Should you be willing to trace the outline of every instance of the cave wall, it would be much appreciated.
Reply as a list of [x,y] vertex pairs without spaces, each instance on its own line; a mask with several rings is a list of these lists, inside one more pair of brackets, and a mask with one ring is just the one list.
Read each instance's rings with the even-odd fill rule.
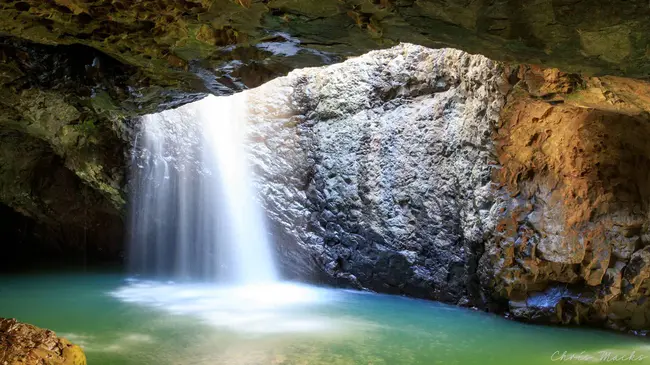
[[[15,266],[27,264],[38,256],[79,263],[89,260],[105,260],[120,261],[123,255],[123,236],[127,194],[127,168],[135,123],[138,116],[167,109],[198,99],[201,94],[180,90],[167,89],[157,84],[135,67],[126,65],[102,52],[84,45],[43,45],[4,35],[0,35],[0,138],[2,145],[0,176],[0,203],[36,223],[34,239],[19,241],[30,247],[14,251]],[[20,245],[8,237],[3,240],[9,245]],[[25,255],[26,251],[37,255]]]
[[645,137],[650,131],[648,104],[643,102],[650,94],[650,84],[617,78],[586,78],[538,68],[522,67],[514,71],[518,80],[510,93],[494,137],[499,163],[492,176],[500,193],[508,203],[499,214],[499,221],[493,238],[487,241],[486,253],[483,257],[485,286],[508,298],[510,311],[518,318],[574,324],[603,323],[612,328],[640,330],[650,328],[648,304],[650,264],[648,211],[650,179],[650,151]]
[[[124,142],[126,124],[108,115],[128,115],[128,110],[117,111],[116,100],[125,100],[129,97],[127,84],[135,81],[128,78],[138,72],[124,67],[100,52],[80,46],[59,47],[41,46],[7,37],[0,37],[0,161],[0,203],[6,208],[2,214],[3,219],[28,222],[29,230],[17,236],[8,233],[2,239],[5,252],[11,253],[11,266],[30,265],[44,258],[81,264],[87,260],[117,259],[121,255],[123,227],[122,211],[125,199],[125,159],[129,144]],[[13,215],[23,215],[20,219]]]
[[0,270],[32,266],[46,259],[52,262],[58,261],[73,264],[78,264],[94,260],[107,260],[120,257],[123,225],[119,212],[103,194],[91,187],[65,166],[64,160],[53,151],[50,145],[39,139],[27,137],[19,132],[0,131],[0,199],[1,203],[0,218],[3,222],[0,244],[6,261]]
[[648,150],[643,138],[648,135],[649,117],[646,102],[650,84],[612,77],[592,78],[529,66],[506,66],[456,50],[435,50],[404,44],[389,50],[379,51],[326,68],[298,70],[247,93],[251,127],[251,153],[260,189],[286,275],[329,283],[438,300],[503,312],[521,320],[570,324],[595,324],[623,330],[642,330],[650,327],[646,316],[650,281],[648,261]]
[[[375,1],[195,0],[117,1],[73,0],[9,0],[0,3],[0,132],[21,139],[42,141],[70,172],[102,196],[101,207],[107,203],[115,207],[110,219],[120,219],[124,214],[127,191],[125,158],[130,147],[131,118],[170,108],[199,98],[201,93],[224,95],[254,87],[296,68],[335,63],[374,49],[385,48],[407,41],[431,47],[455,47],[503,61],[560,67],[564,70],[593,74],[611,74],[644,79],[650,75],[649,5],[644,1],[615,0],[602,7],[598,2],[542,0],[529,4],[513,1]],[[54,231],[67,224],[63,217],[7,195],[0,202],[47,225]],[[80,187],[62,192],[68,200],[83,193]],[[85,205],[84,210],[95,211],[95,205]],[[8,160],[6,171],[16,171],[10,164]],[[640,105],[649,101],[637,100]]]
[[123,0],[106,1],[92,0],[8,0],[0,3],[0,32],[42,44],[57,45],[79,44],[96,49],[147,74],[157,86],[189,91],[206,90],[222,94],[253,87],[296,68],[332,63],[376,49],[392,47],[404,41],[435,48],[451,47],[485,55],[492,59],[517,63],[540,64],[573,72],[622,75],[646,79],[650,74],[650,7],[645,0],[576,1],[572,0],[500,1],[466,0],[225,0],[167,0],[145,1]]

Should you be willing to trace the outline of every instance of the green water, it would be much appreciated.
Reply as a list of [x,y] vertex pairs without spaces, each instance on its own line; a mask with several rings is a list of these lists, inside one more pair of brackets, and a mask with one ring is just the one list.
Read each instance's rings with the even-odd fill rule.
[[[505,320],[499,317],[431,302],[348,291],[315,289],[307,287],[281,286],[226,290],[207,285],[140,282],[129,281],[117,274],[41,274],[0,277],[0,316],[10,317],[51,329],[84,347],[90,364],[202,364],[245,365],[262,364],[361,364],[365,365],[436,364],[491,365],[515,364],[592,363],[599,361],[603,350],[619,355],[647,356],[644,360],[618,363],[650,364],[650,344],[647,340],[603,331],[532,326]],[[582,361],[570,361],[567,356],[583,353]]]

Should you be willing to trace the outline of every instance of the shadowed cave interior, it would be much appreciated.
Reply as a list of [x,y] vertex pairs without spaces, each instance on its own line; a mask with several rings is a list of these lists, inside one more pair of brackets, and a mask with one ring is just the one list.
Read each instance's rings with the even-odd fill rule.
[[3,263],[0,267],[0,318],[0,331],[1,362],[35,365],[44,356],[55,364],[299,364],[551,363],[555,361],[649,361],[650,351],[645,338],[650,327],[649,146],[650,93],[647,21],[650,7],[635,1],[618,1],[605,8],[584,2],[541,1],[533,5],[499,2],[379,1],[375,2],[199,1],[8,1],[0,6],[0,227]]

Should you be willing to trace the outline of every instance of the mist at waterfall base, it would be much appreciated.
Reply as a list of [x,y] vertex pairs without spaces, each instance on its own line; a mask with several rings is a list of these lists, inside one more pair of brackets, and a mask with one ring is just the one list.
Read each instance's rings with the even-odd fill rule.
[[126,301],[166,308],[175,313],[195,314],[212,324],[250,332],[275,332],[287,330],[306,330],[326,327],[327,321],[294,317],[295,307],[315,305],[323,300],[323,292],[316,288],[280,281],[266,229],[261,205],[257,200],[246,155],[245,135],[246,123],[245,94],[226,97],[211,96],[179,108],[143,117],[133,155],[133,191],[131,204],[129,267],[135,278],[128,286],[116,291],[113,295]]

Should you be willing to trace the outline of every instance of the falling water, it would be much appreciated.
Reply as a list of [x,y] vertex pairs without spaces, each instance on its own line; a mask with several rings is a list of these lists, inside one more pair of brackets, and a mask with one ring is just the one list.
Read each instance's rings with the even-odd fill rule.
[[251,182],[244,142],[244,128],[246,121],[245,95],[240,94],[227,97],[210,96],[179,108],[143,117],[133,156],[133,164],[129,259],[132,270],[143,274],[208,280],[236,284],[253,284],[276,281],[277,276],[261,210]]

